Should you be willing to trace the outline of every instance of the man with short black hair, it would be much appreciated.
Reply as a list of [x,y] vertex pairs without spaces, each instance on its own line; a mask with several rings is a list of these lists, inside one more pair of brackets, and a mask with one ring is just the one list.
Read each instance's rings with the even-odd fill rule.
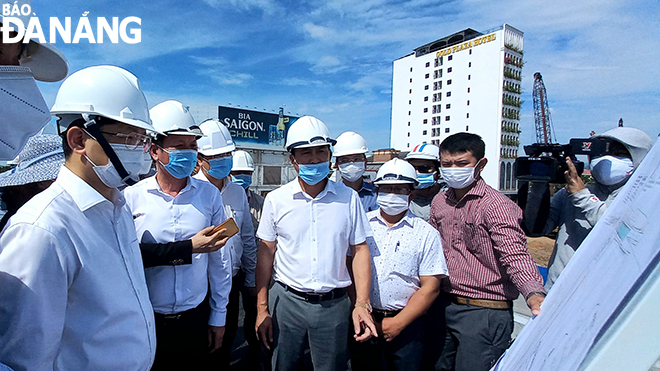
[[442,182],[439,170],[439,149],[436,145],[424,143],[414,147],[412,151],[407,154],[405,159],[414,167],[417,173],[418,183],[415,190],[411,196],[410,210],[414,214],[420,217],[427,222],[430,220],[430,215],[431,203],[434,197],[439,193],[446,190],[446,184]]
[[429,313],[431,321],[444,318],[446,322],[446,335],[439,359],[436,346],[443,343],[443,339],[427,339],[427,367],[433,367],[437,370],[473,371],[487,371],[509,345],[513,328],[512,301],[522,294],[534,316],[538,314],[545,295],[541,276],[526,247],[526,237],[520,226],[522,213],[518,206],[502,194],[486,184],[480,175],[487,162],[484,142],[477,134],[459,133],[446,138],[440,145],[442,178],[449,184],[449,190],[438,195],[432,202],[430,224],[440,231],[449,272],[449,279],[444,282],[443,291]]

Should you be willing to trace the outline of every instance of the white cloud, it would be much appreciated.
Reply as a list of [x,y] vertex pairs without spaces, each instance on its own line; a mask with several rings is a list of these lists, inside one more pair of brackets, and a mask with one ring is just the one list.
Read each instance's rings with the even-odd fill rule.
[[305,79],[294,77],[290,78],[281,79],[280,84],[288,86],[319,86],[323,84],[323,82],[319,80],[313,80]]
[[277,13],[281,13],[283,9],[277,2],[270,0],[202,0],[211,7],[218,8],[224,7],[226,8],[231,7],[244,12],[248,12],[254,9],[260,9],[265,15],[271,16]]

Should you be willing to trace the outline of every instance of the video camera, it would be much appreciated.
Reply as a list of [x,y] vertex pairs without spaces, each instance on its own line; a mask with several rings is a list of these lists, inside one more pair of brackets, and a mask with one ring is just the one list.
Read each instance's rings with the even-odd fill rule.
[[571,139],[568,145],[556,144],[537,143],[525,146],[523,147],[528,157],[519,157],[515,162],[516,178],[521,181],[541,181],[553,183],[566,183],[564,173],[568,168],[565,160],[568,156],[575,166],[579,175],[581,175],[584,169],[584,163],[577,160],[576,155],[588,155],[592,157],[596,157],[611,154],[612,144],[615,140],[602,138],[591,138],[587,139]]

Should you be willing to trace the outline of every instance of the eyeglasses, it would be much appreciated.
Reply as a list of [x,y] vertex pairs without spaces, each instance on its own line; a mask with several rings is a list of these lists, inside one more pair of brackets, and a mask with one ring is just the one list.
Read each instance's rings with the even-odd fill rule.
[[106,132],[102,131],[103,134],[108,135],[115,136],[119,138],[123,138],[126,148],[130,150],[135,150],[141,147],[144,152],[148,151],[150,147],[152,142],[152,138],[146,135],[141,134],[133,132],[129,133],[116,133]]
[[381,193],[388,193],[404,195],[409,195],[411,192],[410,188],[398,187],[394,186],[382,185],[378,187],[378,191]]
[[417,165],[419,166],[414,166],[414,167],[418,173],[429,173],[436,170],[435,166],[423,165]]

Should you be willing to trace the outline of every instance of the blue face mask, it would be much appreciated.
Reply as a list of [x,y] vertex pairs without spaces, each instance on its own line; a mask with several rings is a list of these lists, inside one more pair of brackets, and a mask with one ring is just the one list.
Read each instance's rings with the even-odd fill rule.
[[242,188],[246,189],[251,185],[252,181],[252,175],[248,174],[238,174],[236,175],[232,175],[232,181],[237,184],[241,186]]
[[328,161],[316,164],[299,164],[299,177],[306,183],[310,185],[316,185],[328,176],[329,172],[329,163]]
[[229,157],[224,157],[213,159],[208,160],[210,168],[207,172],[209,175],[217,179],[222,179],[228,176],[230,172],[233,165],[233,160],[231,156],[227,156]]
[[169,161],[167,165],[159,161],[172,176],[178,179],[182,179],[191,175],[197,163],[197,151],[188,149],[184,150],[166,150],[162,149],[169,154]]
[[419,189],[423,189],[428,188],[432,186],[436,183],[435,176],[436,172],[432,172],[434,173],[417,173],[417,179],[419,183],[419,185],[415,188]]

